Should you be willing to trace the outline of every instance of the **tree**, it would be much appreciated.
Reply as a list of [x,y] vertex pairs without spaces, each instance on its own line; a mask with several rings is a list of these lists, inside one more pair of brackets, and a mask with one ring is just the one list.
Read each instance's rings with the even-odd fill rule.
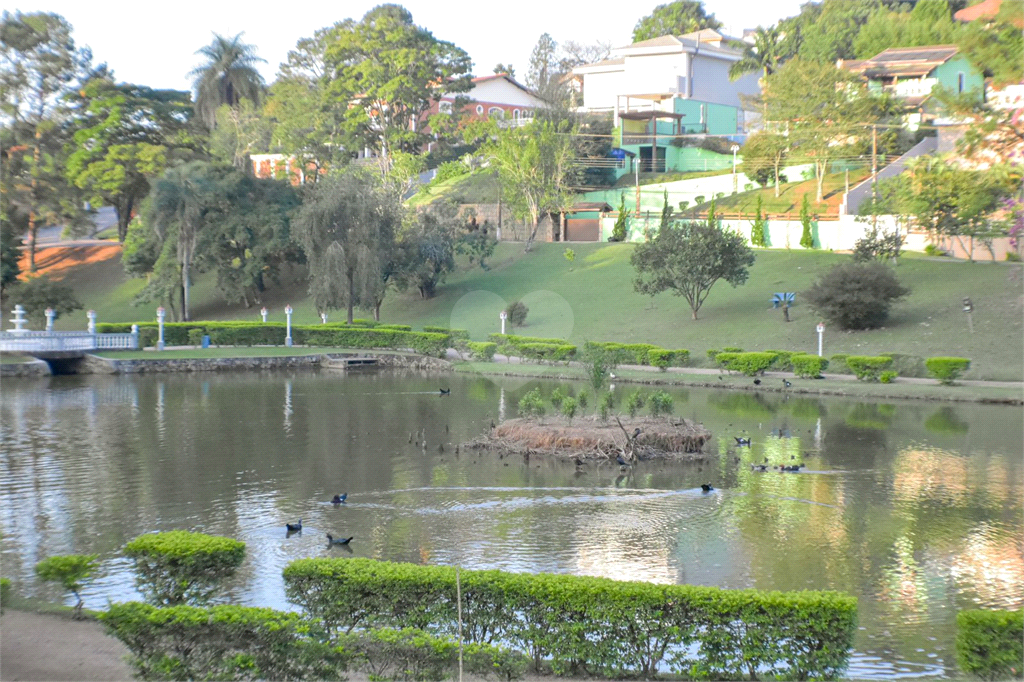
[[399,241],[406,256],[406,261],[399,277],[403,286],[411,285],[416,287],[422,298],[431,298],[435,293],[437,284],[443,281],[447,274],[455,269],[455,246],[459,230],[463,222],[459,216],[459,205],[453,201],[444,201],[435,204],[415,216],[414,222],[403,230]]
[[34,570],[41,580],[48,582],[59,582],[64,589],[71,592],[77,600],[74,610],[74,615],[76,619],[81,617],[81,611],[84,603],[79,593],[82,588],[82,583],[92,575],[97,567],[98,555],[76,555],[54,556],[37,563]]
[[347,141],[354,148],[368,147],[387,159],[393,150],[417,153],[433,137],[429,128],[422,125],[424,116],[441,94],[466,92],[473,86],[469,75],[472,61],[466,53],[452,43],[436,39],[429,31],[414,24],[410,13],[399,5],[385,4],[370,10],[359,23],[338,23],[326,38],[325,63],[328,95],[332,104],[343,111],[341,122]]
[[21,257],[22,238],[17,225],[4,217],[0,218],[0,295],[4,294],[10,286],[17,282],[21,271],[19,262]]
[[823,185],[829,162],[867,131],[866,125],[878,119],[880,106],[854,74],[840,69],[831,64],[821,64],[795,57],[776,73],[765,79],[765,86],[762,94],[767,120],[777,127],[787,126],[791,143],[814,162],[817,182],[817,201],[823,201]]
[[892,304],[910,293],[909,289],[901,285],[891,267],[875,261],[864,263],[847,262],[835,266],[818,278],[804,294],[810,306],[827,320],[841,329],[862,329],[879,327],[886,321]]
[[63,174],[64,143],[69,138],[63,96],[73,84],[85,77],[91,58],[89,51],[76,49],[71,26],[62,16],[48,13],[12,14],[5,11],[0,20],[0,120],[9,133],[5,135],[5,165],[12,166],[4,172],[7,213],[15,206],[27,217],[29,272],[36,272],[35,253],[38,228],[44,224],[81,218],[81,204],[73,186],[69,186]]
[[514,79],[515,77],[515,69],[511,64],[499,63],[495,65],[495,66],[492,72],[497,75],[498,74],[506,74]]
[[82,304],[76,297],[73,289],[69,285],[50,279],[46,274],[30,278],[14,287],[11,298],[26,309],[26,317],[34,327],[41,329],[45,323],[45,309],[50,308],[55,310],[57,319],[61,316],[83,308]]
[[742,148],[742,172],[753,179],[761,186],[767,186],[770,182],[774,184],[776,198],[780,193],[780,182],[786,182],[786,177],[780,173],[781,166],[788,156],[790,148],[790,143],[786,136],[763,130],[749,136]]
[[249,156],[252,152],[266,149],[270,141],[270,123],[254,105],[250,100],[242,98],[235,106],[223,105],[216,112],[216,124],[210,136],[210,150],[212,155],[239,170],[248,171],[250,162]]
[[693,321],[716,281],[723,279],[734,287],[744,283],[748,276],[748,267],[754,264],[755,256],[741,235],[723,230],[713,221],[683,221],[659,231],[653,240],[637,245],[630,259],[637,273],[633,288],[640,294],[653,295],[668,290],[686,299],[690,305]]
[[763,201],[762,196],[758,193],[755,219],[752,225],[751,236],[750,240],[752,245],[760,247],[764,247],[767,245],[765,232],[766,220],[763,213]]
[[627,237],[627,227],[628,213],[625,207],[625,198],[623,194],[620,198],[620,204],[616,220],[614,224],[612,234],[609,238],[609,242],[624,242]]
[[[182,319],[187,322],[190,318],[190,301],[191,269],[196,256],[196,247],[202,233],[210,225],[209,214],[214,210],[216,202],[214,170],[208,162],[194,161],[185,165],[169,168],[154,185],[147,220],[152,227],[162,247],[160,251],[165,263],[172,258],[178,269],[177,277],[180,284]],[[165,274],[174,271],[170,267],[160,270]]]
[[318,310],[323,311],[347,307],[347,321],[352,323],[354,306],[374,307],[378,284],[382,279],[381,272],[387,261],[384,256],[391,251],[402,217],[402,208],[398,197],[384,189],[378,178],[358,170],[347,170],[318,182],[306,197],[293,222],[294,231],[305,252],[309,265],[311,295]]
[[878,0],[823,0],[818,9],[809,13],[799,30],[800,34],[799,56],[803,59],[821,65],[832,65],[839,59],[854,59],[853,41],[878,5]]
[[171,90],[158,90],[131,84],[115,84],[111,74],[103,74],[90,79],[81,90],[72,94],[69,99],[75,106],[75,124],[74,143],[66,165],[68,180],[89,194],[94,203],[102,202],[114,207],[118,223],[118,239],[123,243],[134,212],[150,190],[150,181],[161,174],[176,155],[186,156],[198,146],[187,128],[192,106],[189,93]]
[[529,63],[526,79],[526,85],[537,93],[542,99],[549,100],[552,94],[552,83],[557,84],[559,75],[558,60],[558,43],[547,33],[543,33],[539,38],[532,51]]
[[201,48],[195,52],[205,57],[207,61],[190,72],[195,92],[195,112],[197,120],[211,132],[216,126],[216,112],[223,104],[234,108],[243,98],[257,104],[262,101],[265,84],[256,67],[258,63],[266,61],[257,56],[255,46],[241,42],[242,32],[230,39],[215,33],[212,43]]
[[802,234],[799,242],[801,246],[807,249],[812,249],[814,245],[812,230],[812,218],[807,194],[805,193],[802,198],[800,213],[800,220],[802,227]]
[[494,138],[481,148],[481,153],[489,158],[498,171],[503,197],[517,217],[530,219],[532,227],[524,249],[529,252],[536,237],[542,213],[556,213],[566,210],[574,200],[570,188],[576,171],[572,140],[574,130],[569,122],[534,121],[531,125],[497,130]]
[[722,27],[722,23],[715,18],[714,14],[707,14],[702,0],[676,0],[669,3],[657,6],[651,14],[640,19],[634,28],[633,37],[634,43],[665,35],[679,35],[693,32],[706,28],[717,30]]
[[730,80],[735,80],[748,73],[760,71],[764,78],[777,71],[782,61],[787,57],[786,48],[780,28],[776,26],[765,28],[759,26],[755,31],[753,44],[745,44],[742,58],[730,66],[729,73]]

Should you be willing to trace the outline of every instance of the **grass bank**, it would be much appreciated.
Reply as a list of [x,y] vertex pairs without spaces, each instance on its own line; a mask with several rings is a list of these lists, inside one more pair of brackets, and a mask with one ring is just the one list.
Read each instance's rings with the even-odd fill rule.
[[[390,292],[382,310],[382,320],[414,326],[437,325],[468,329],[475,340],[484,340],[487,334],[500,331],[499,312],[510,302],[521,299],[530,309],[525,327],[514,331],[531,336],[564,338],[578,344],[586,340],[652,343],[667,348],[688,348],[695,363],[704,361],[707,350],[735,346],[750,350],[817,350],[816,317],[800,295],[820,273],[850,256],[820,251],[759,250],[746,285],[735,288],[719,281],[694,322],[685,299],[666,293],[652,299],[633,292],[634,271],[629,262],[634,247],[629,244],[574,243],[575,263],[565,261],[563,244],[539,244],[527,255],[518,243],[499,244],[487,271],[463,262],[430,299],[421,299],[415,291]],[[954,355],[973,359],[968,379],[1024,381],[1023,267],[1019,264],[961,261],[909,255],[901,259],[896,274],[913,292],[894,308],[885,329],[845,333],[825,330],[824,355],[898,353],[922,357]],[[101,322],[126,322],[155,319],[155,303],[134,308],[130,302],[145,282],[125,277],[118,258],[109,258],[63,271],[86,310],[95,309]],[[294,306],[294,324],[317,324],[320,320],[308,295],[304,269],[292,268],[266,292],[262,303],[271,311],[271,319],[282,322],[285,303]],[[194,319],[259,321],[258,307],[224,303],[216,297],[214,276],[203,273],[192,288]],[[798,292],[789,323],[769,304],[773,292]],[[83,311],[57,321],[57,329],[84,329],[86,321]],[[969,333],[962,307],[962,297],[972,297],[974,333]],[[342,311],[335,311],[330,320],[344,319]]]

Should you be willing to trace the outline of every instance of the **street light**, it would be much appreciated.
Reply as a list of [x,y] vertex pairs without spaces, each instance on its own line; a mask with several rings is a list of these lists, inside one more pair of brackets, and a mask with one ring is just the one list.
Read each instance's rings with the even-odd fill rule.
[[158,326],[158,337],[157,350],[160,351],[164,350],[165,346],[164,337],[164,325],[166,313],[165,307],[161,306],[157,308]]
[[730,148],[733,154],[733,194],[737,194],[738,190],[737,161],[737,153],[740,149],[739,145],[734,143]]
[[290,348],[293,344],[291,333],[291,318],[293,311],[292,307],[290,305],[286,305],[285,309],[286,317],[286,332],[285,345]]

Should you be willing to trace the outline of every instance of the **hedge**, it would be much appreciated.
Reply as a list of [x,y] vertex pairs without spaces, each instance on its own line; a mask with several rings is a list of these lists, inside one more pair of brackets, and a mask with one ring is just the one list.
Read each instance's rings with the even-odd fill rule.
[[322,643],[311,623],[300,614],[275,611],[271,609],[229,605],[217,606],[208,609],[184,605],[161,608],[138,602],[111,604],[108,611],[99,615],[108,633],[122,641],[130,651],[129,662],[138,678],[149,680],[191,680],[220,679],[247,680],[301,680],[305,679],[342,680],[347,658],[344,651]]
[[849,356],[844,359],[847,365],[859,380],[872,381],[878,381],[882,372],[892,365],[893,359],[887,356]]
[[795,354],[790,357],[790,361],[794,373],[798,376],[804,378],[819,378],[824,370],[828,368],[829,362],[827,359],[815,355],[803,354]]
[[429,333],[440,333],[449,335],[454,340],[470,341],[470,335],[468,330],[458,329],[452,329],[436,326],[424,326],[422,331]]
[[[856,598],[833,592],[789,593],[723,589],[689,585],[665,585],[576,576],[465,570],[461,572],[463,636],[469,643],[500,642],[528,653],[537,669],[546,658],[557,675],[618,677],[649,677],[665,668],[672,674],[715,679],[782,676],[794,679],[834,679],[845,669],[856,625]],[[284,571],[287,598],[333,631],[385,627],[412,627],[449,635],[458,631],[455,574],[453,567],[391,563],[359,558],[340,559],[300,559],[289,564]]]
[[245,544],[234,539],[184,531],[170,531],[139,536],[126,545],[125,554],[133,561],[139,589],[151,601],[160,605],[174,605],[191,602],[199,604],[210,599],[218,589],[220,581],[234,573],[244,558]]
[[525,358],[543,361],[567,361],[575,357],[577,350],[577,346],[568,344],[540,343],[523,343],[515,346],[515,349]]
[[497,349],[497,344],[490,342],[474,342],[470,341],[467,345],[474,357],[486,361],[492,361]]
[[778,356],[773,352],[723,352],[716,354],[715,360],[722,367],[731,371],[738,371],[748,376],[755,376],[761,374],[771,366]]
[[1024,610],[1009,611],[968,610],[957,613],[956,657],[960,668],[964,671],[986,680],[1020,679],[1024,677]]
[[850,354],[843,353],[839,353],[831,356],[829,360],[829,364],[834,373],[845,374],[852,373],[846,361]]
[[589,345],[599,348],[617,355],[619,363],[627,364],[650,365],[649,352],[653,350],[663,350],[657,346],[645,343],[627,344],[612,342],[593,342]]
[[970,368],[970,360],[966,358],[952,357],[933,357],[925,360],[925,365],[930,375],[938,380],[945,385],[950,385],[966,371]]
[[508,334],[492,333],[488,335],[488,340],[497,344],[499,348],[507,346],[516,346],[527,343],[540,343],[560,345],[568,344],[567,340],[555,338],[548,338],[521,336]]
[[801,353],[793,351],[771,350],[767,350],[763,352],[775,354],[775,358],[771,366],[774,371],[791,371],[793,367],[791,360],[793,356]]

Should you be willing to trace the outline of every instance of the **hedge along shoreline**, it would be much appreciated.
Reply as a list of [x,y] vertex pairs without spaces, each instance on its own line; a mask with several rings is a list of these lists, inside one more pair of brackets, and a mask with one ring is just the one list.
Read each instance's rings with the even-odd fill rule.
[[[754,679],[776,675],[796,679],[834,679],[846,668],[857,622],[856,598],[833,592],[769,592],[680,585],[662,585],[577,576],[461,570],[463,638],[470,643],[500,643],[527,652],[537,669],[547,659],[556,675],[651,676],[666,667],[672,674],[717,679]],[[444,566],[425,566],[352,558],[348,559],[303,559],[291,562],[284,570],[287,597],[330,630],[348,632],[356,628],[411,627],[444,634],[454,634],[458,627],[455,568]]]
[[1024,679],[1024,610],[1011,611],[1001,610],[967,610],[957,613],[956,657],[960,669],[984,680]]

